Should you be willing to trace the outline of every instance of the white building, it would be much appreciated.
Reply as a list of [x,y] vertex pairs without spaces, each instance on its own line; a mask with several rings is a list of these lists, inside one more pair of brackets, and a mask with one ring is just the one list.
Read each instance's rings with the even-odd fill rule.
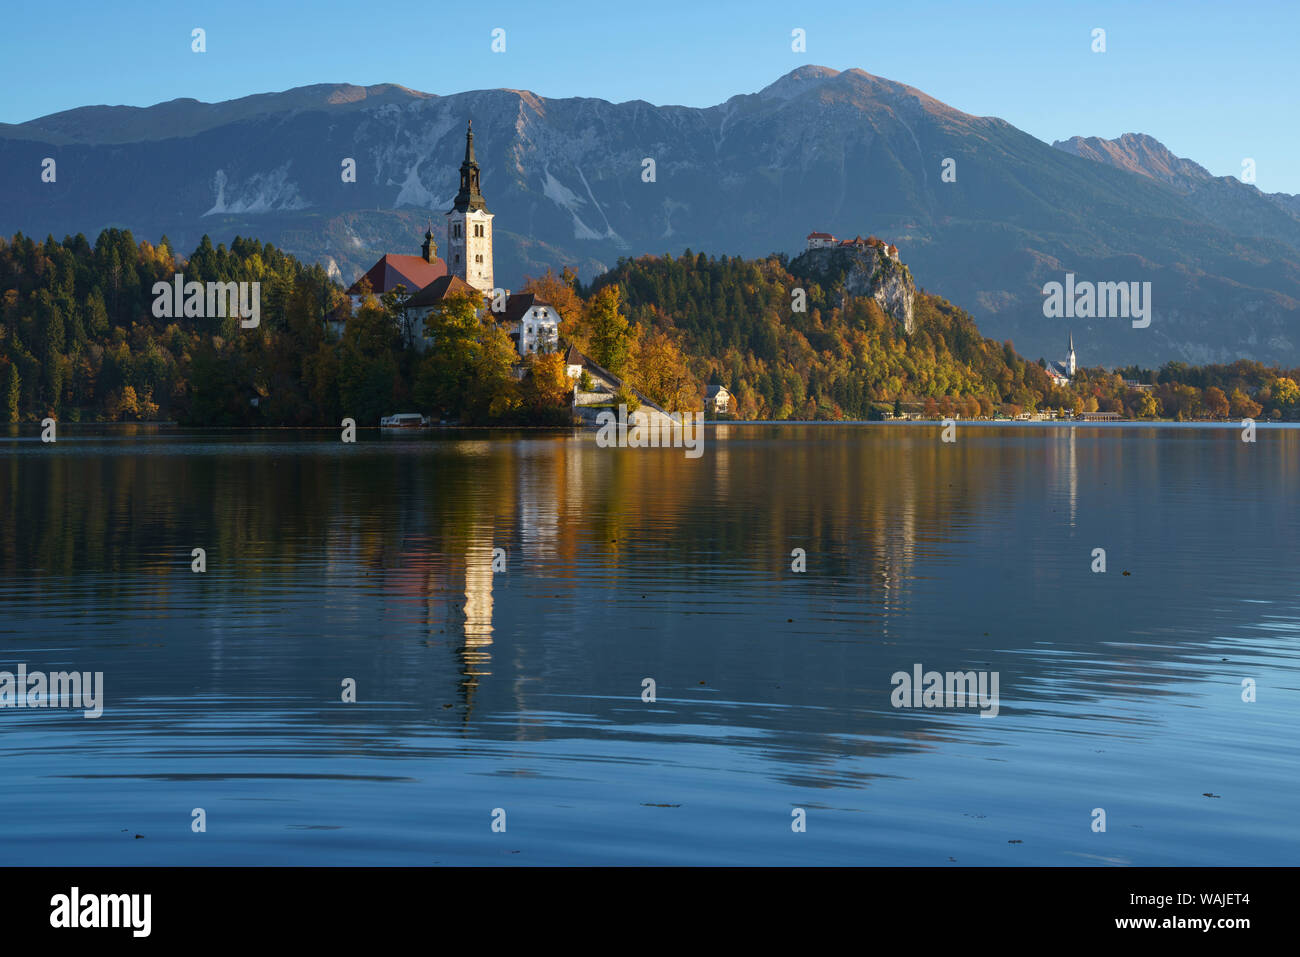
[[570,345],[565,353],[566,375],[571,379],[579,379],[583,372],[585,365],[584,358],[578,349],[574,346]]
[[560,315],[554,306],[531,293],[508,295],[504,312],[498,317],[498,321],[515,342],[521,357],[530,354],[553,352],[558,347]]
[[812,232],[806,237],[807,243],[807,249],[812,249],[833,247],[837,244],[837,240],[833,235],[823,232]]
[[474,154],[472,120],[467,129],[465,158],[460,168],[460,189],[447,216],[447,267],[450,274],[458,277],[483,292],[491,293],[494,287],[492,232],[493,215],[487,209],[480,188],[480,171]]
[[709,385],[706,390],[706,405],[712,407],[712,411],[717,414],[724,414],[728,412],[731,395],[725,387],[719,384],[717,385]]

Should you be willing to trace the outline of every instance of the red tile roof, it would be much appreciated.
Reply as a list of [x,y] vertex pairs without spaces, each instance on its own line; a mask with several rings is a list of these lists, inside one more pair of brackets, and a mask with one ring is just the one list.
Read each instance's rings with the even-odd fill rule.
[[821,232],[812,232],[805,238],[810,239],[834,239],[835,237],[829,233]]
[[[374,294],[378,296],[391,291],[399,285],[405,286],[408,293],[423,289],[436,279],[447,274],[447,264],[438,257],[430,264],[422,256],[394,254],[386,254],[361,278],[368,279]],[[359,295],[361,279],[358,279],[347,291],[349,295]]]

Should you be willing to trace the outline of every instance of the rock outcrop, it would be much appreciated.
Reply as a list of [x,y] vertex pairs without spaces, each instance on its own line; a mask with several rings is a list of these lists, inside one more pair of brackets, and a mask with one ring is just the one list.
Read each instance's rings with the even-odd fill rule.
[[916,329],[913,308],[916,290],[910,271],[885,244],[861,247],[834,247],[808,250],[791,261],[789,269],[793,275],[807,278],[827,289],[839,287],[847,297],[872,297],[884,312],[900,322],[906,333],[911,334]]

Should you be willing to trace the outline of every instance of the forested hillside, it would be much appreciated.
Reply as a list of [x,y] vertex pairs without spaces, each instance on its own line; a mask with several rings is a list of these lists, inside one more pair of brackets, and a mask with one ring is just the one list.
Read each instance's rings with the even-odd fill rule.
[[[0,244],[0,421],[168,420],[197,425],[337,425],[345,415],[368,427],[384,414],[411,409],[466,423],[558,424],[566,422],[569,384],[559,355],[529,358],[519,370],[509,339],[489,314],[477,318],[472,303],[449,299],[425,325],[435,345],[420,355],[401,336],[402,296],[368,297],[355,314],[339,283],[272,246],[247,238],[214,247],[206,236],[188,257],[178,256],[165,237],[156,246],[112,228],[91,244],[82,236],[37,242],[20,234]],[[1054,387],[1042,365],[1019,356],[1012,345],[983,338],[969,314],[940,297],[917,291],[910,335],[870,297],[846,295],[834,279],[799,274],[802,260],[718,258],[690,254],[625,260],[585,288],[572,273],[546,274],[526,284],[561,311],[563,338],[670,410],[699,409],[706,384],[723,383],[734,395],[732,413],[742,419],[861,419],[901,410],[984,418],[1046,408],[1117,412],[1134,418],[1298,417],[1300,373],[1247,361],[1198,368],[1172,362],[1159,369],[1081,369],[1069,388]],[[155,282],[171,283],[177,271],[188,281],[261,282],[260,325],[243,329],[238,318],[157,318],[153,310]],[[327,334],[327,320],[346,320],[341,338]]]
[[[595,291],[616,286],[633,322],[678,343],[695,378],[723,384],[736,396],[738,418],[811,419],[865,418],[898,406],[919,407],[931,415],[989,416],[1045,409],[1113,411],[1135,418],[1191,418],[1260,415],[1292,419],[1298,412],[1297,370],[1285,371],[1249,361],[1197,368],[1171,362],[1158,371],[1133,368],[1120,370],[1082,369],[1068,388],[1054,387],[1041,364],[1019,356],[1011,342],[998,343],[982,336],[969,314],[940,297],[918,291],[915,303],[915,332],[909,335],[869,297],[845,297],[837,286],[822,288],[811,274],[795,275],[805,264],[776,255],[758,261],[687,253],[683,256],[627,258],[593,284]],[[806,292],[806,311],[795,310],[796,289]],[[1124,379],[1154,385],[1150,391],[1127,386]]]

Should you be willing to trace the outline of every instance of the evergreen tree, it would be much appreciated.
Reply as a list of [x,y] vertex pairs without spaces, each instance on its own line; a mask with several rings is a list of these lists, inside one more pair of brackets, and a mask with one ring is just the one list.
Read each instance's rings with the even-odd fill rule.
[[7,379],[6,398],[6,421],[11,423],[19,421],[19,406],[21,389],[20,377],[16,365],[10,362]]

